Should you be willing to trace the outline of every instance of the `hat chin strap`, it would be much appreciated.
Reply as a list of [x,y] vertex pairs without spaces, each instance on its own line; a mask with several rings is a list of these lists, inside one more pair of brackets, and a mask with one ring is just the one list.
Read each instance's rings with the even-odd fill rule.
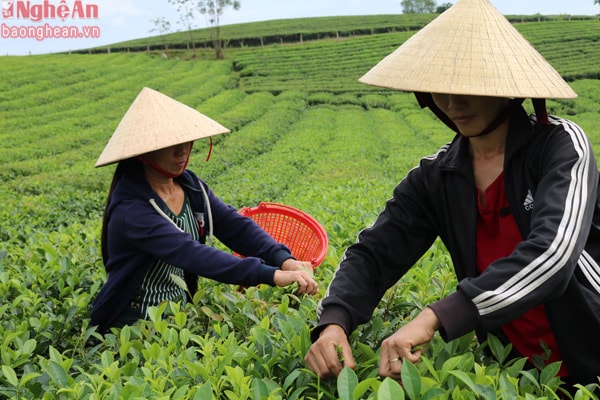
[[155,163],[150,161],[142,155],[136,157],[139,161],[155,170],[164,177],[169,179],[173,179],[178,177],[182,175],[188,165],[193,145],[193,141],[188,155],[181,173],[177,174],[174,174],[164,169]]
[[503,123],[510,118],[511,115],[520,107],[524,100],[525,99],[520,98],[515,99],[510,99],[508,107],[497,116],[483,131],[476,135],[468,137],[479,137],[484,136],[490,133],[500,126]]
[[537,125],[549,125],[549,119],[546,104],[546,99],[542,98],[533,98],[532,101],[534,109],[536,115]]
[[[428,107],[441,121],[454,131],[463,136],[462,134],[454,123],[434,102],[431,93],[418,92],[414,92],[416,98],[422,109]],[[483,131],[476,135],[471,135],[467,137],[478,137],[487,135],[494,130],[504,122],[520,107],[524,100],[523,98],[517,98],[509,100],[509,106],[492,121]],[[545,125],[549,124],[548,116],[546,106],[545,99],[532,99],[532,100],[537,118],[537,125]]]

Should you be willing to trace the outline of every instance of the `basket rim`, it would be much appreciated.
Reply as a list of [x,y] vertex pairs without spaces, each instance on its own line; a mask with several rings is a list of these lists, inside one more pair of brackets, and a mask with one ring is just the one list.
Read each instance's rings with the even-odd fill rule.
[[322,263],[326,255],[328,247],[328,236],[323,226],[311,215],[299,209],[285,204],[272,202],[261,202],[257,205],[252,207],[243,207],[238,210],[238,213],[251,218],[256,215],[263,214],[274,214],[285,215],[305,223],[319,238],[321,242],[321,249],[319,254],[311,260],[309,260],[314,268]]

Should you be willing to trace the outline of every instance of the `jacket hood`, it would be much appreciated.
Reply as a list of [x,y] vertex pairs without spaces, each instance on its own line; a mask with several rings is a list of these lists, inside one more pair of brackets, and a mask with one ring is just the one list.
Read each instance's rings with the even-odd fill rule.
[[[151,186],[144,176],[141,168],[136,167],[126,170],[114,189],[109,207],[107,211],[109,217],[115,207],[125,201],[132,199],[140,199],[148,200],[152,198],[159,200],[160,198],[157,193],[153,190]],[[199,179],[194,173],[189,170],[185,170],[183,174],[173,180],[191,190],[199,190]]]

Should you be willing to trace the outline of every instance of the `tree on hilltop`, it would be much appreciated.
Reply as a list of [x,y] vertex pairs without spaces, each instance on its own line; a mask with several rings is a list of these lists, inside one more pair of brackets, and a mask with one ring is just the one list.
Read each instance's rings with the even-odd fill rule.
[[166,51],[168,51],[168,44],[166,43],[166,39],[164,35],[168,33],[169,32],[171,27],[170,22],[163,17],[159,18],[156,18],[150,21],[156,26],[151,30],[148,32],[154,32],[158,31],[159,35],[162,39],[163,44],[165,52]]
[[448,2],[437,6],[435,12],[436,14],[440,14],[442,13],[451,7],[453,4],[449,2]]
[[195,49],[194,38],[193,34],[194,22],[194,11],[195,6],[191,0],[169,0],[167,1],[177,7],[177,11],[180,15],[179,23],[185,26],[188,32],[188,41],[187,45],[188,51],[190,48],[190,44],[193,49]]
[[234,0],[200,0],[196,4],[194,0],[168,0],[168,2],[177,6],[177,10],[180,14],[180,22],[185,25],[189,33],[189,39],[194,48],[192,31],[196,12],[205,15],[210,31],[211,39],[217,59],[224,59],[224,44],[221,35],[220,27],[221,25],[221,18],[224,12],[228,8],[232,8],[237,11],[241,6],[240,1]]
[[430,14],[436,11],[436,0],[402,0],[401,5],[403,10],[403,14]]
[[211,28],[211,37],[216,55],[216,59],[223,59],[224,57],[223,42],[221,38],[220,27],[221,17],[226,8],[230,7],[237,11],[241,6],[240,2],[236,0],[212,0],[206,1],[202,0],[198,2],[198,6],[200,13],[206,16]]

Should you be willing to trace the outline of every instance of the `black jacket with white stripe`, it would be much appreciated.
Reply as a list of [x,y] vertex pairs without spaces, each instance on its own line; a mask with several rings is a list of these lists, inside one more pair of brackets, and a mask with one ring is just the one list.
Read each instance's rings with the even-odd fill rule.
[[521,109],[512,114],[505,152],[504,170],[506,195],[523,240],[510,256],[496,260],[480,275],[476,272],[475,249],[477,214],[475,183],[467,139],[459,135],[434,155],[423,158],[395,189],[393,195],[373,225],[360,233],[357,242],[347,250],[319,307],[319,321],[312,338],[327,324],[338,323],[350,334],[359,324],[366,323],[385,292],[412,267],[439,236],[450,253],[458,281],[457,292],[429,306],[437,313],[443,327],[440,332],[446,341],[476,330],[480,339],[490,332],[503,339],[500,326],[519,317],[534,306],[544,304],[563,359],[572,379],[582,383],[596,382],[600,372],[600,347],[596,344],[600,333],[600,210],[598,187],[599,173],[591,146],[584,132],[572,122],[551,116],[549,125],[536,125],[534,116],[530,117]]

